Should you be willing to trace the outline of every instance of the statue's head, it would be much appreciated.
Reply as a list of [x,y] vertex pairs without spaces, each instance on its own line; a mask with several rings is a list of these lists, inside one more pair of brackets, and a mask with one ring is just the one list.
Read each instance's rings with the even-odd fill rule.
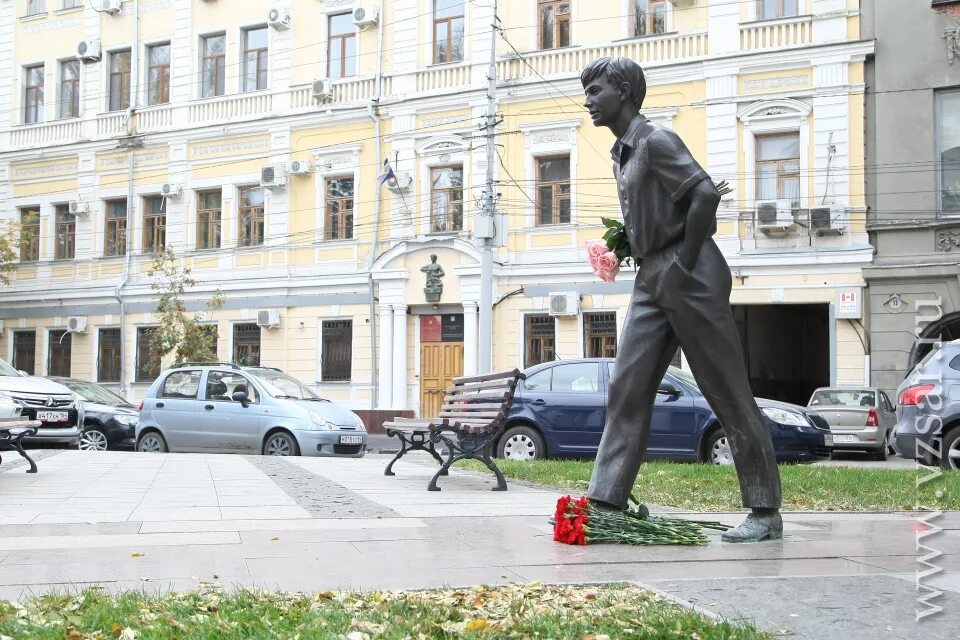
[[431,254],[430,257],[432,263],[436,263],[437,261],[437,255],[435,254]]
[[637,112],[641,107],[646,96],[646,84],[644,74],[640,66],[632,60],[622,57],[613,58],[601,57],[589,64],[581,73],[581,81],[586,98],[584,106],[589,110],[595,126],[610,126],[622,109],[627,108]]

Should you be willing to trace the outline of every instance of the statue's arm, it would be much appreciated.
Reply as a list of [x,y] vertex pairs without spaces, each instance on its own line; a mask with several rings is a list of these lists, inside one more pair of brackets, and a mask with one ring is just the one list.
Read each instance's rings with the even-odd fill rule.
[[716,227],[716,213],[721,197],[718,190],[711,180],[703,180],[696,184],[689,193],[689,208],[687,212],[684,238],[678,250],[678,257],[686,267],[692,269],[696,263],[704,242],[712,235]]

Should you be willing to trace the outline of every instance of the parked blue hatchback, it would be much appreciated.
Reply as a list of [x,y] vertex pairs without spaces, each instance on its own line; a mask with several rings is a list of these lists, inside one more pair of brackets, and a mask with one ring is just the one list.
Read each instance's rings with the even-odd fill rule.
[[[497,443],[496,454],[503,458],[525,460],[549,457],[594,457],[599,444],[606,418],[608,385],[613,371],[614,359],[555,360],[525,369],[526,379],[518,386],[505,431]],[[648,449],[648,458],[733,464],[732,454],[723,430],[692,375],[671,366],[661,383],[656,400]],[[763,399],[756,399],[769,427],[778,461],[813,461],[828,457],[833,443],[827,423],[821,416],[800,406]]]

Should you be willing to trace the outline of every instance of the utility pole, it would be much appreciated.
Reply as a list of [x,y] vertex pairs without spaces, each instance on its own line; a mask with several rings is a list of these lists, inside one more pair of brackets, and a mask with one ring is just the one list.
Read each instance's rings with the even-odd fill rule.
[[497,77],[496,58],[498,27],[497,0],[492,1],[490,60],[488,71],[487,110],[485,118],[486,147],[487,155],[485,191],[482,214],[476,220],[476,237],[482,241],[481,252],[480,297],[478,313],[479,344],[478,357],[478,373],[490,373],[492,366],[492,355],[493,243],[495,228],[495,216],[496,196],[494,176],[494,169],[496,158],[495,140],[497,123],[496,88]]

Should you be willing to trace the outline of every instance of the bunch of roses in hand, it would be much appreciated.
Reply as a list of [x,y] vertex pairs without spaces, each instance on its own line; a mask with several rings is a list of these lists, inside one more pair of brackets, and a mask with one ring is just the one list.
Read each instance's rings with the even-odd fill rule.
[[637,545],[707,545],[710,539],[700,530],[704,528],[723,530],[729,528],[719,523],[649,516],[649,510],[643,505],[638,503],[635,509],[616,510],[597,506],[585,497],[575,499],[568,495],[558,499],[554,516],[554,541],[575,545],[582,545],[602,543],[613,543]]
[[588,259],[595,274],[606,282],[613,282],[622,264],[630,261],[630,249],[624,225],[618,221],[608,218],[601,218],[606,230],[601,241],[596,240],[587,242]]

